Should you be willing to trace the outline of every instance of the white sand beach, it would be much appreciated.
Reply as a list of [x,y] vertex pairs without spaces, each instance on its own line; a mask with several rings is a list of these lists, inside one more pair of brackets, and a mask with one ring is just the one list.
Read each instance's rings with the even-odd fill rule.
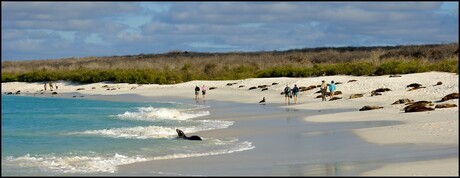
[[[194,86],[206,85],[208,89],[206,100],[213,101],[232,102],[260,106],[259,101],[265,96],[267,105],[289,110],[313,110],[317,112],[322,112],[328,110],[342,110],[346,112],[333,112],[310,116],[306,115],[301,119],[306,123],[350,123],[374,121],[395,121],[401,123],[396,125],[376,126],[355,129],[351,131],[354,135],[368,143],[383,147],[395,145],[402,145],[444,147],[453,147],[458,149],[458,110],[459,100],[455,99],[439,102],[445,95],[459,92],[459,74],[440,72],[425,72],[427,73],[404,74],[399,77],[381,76],[346,76],[342,75],[305,78],[254,78],[242,80],[222,81],[193,81],[171,85],[110,83],[74,84],[63,81],[59,82],[59,89],[55,90],[58,96],[63,94],[92,97],[102,96],[106,99],[111,99],[123,94],[135,94],[151,98],[162,97],[175,97],[194,100]],[[361,171],[360,176],[458,176],[458,152],[446,158],[428,158],[418,161],[408,161],[400,160],[393,163],[377,166],[373,169]],[[176,167],[184,167],[183,171],[192,170],[199,171],[198,166],[212,164],[208,169],[224,170],[222,174],[216,173],[208,170],[209,175],[227,175],[231,174],[232,169],[241,170],[234,166],[224,167],[218,166],[222,158],[235,162],[253,159],[258,159],[257,149],[229,154],[224,157],[216,157],[210,156],[168,160],[157,160],[120,166],[120,174],[135,170],[139,172],[147,172],[153,168],[166,172],[171,171]],[[287,84],[292,88],[294,84],[307,87],[313,85],[320,85],[322,80],[339,82],[336,86],[343,93],[335,96],[342,98],[334,101],[321,101],[317,88],[300,93],[298,104],[284,105],[285,98],[280,94]],[[2,82],[2,95],[9,92],[16,93],[19,89],[21,94],[40,96],[53,96],[51,91],[42,92],[44,83]],[[451,108],[436,108],[432,111],[405,113],[403,109],[405,104],[391,104],[396,101],[405,98],[416,101],[432,101],[433,105],[449,103],[458,105]],[[241,138],[253,137],[262,141],[264,134],[271,132],[270,128],[254,131],[237,127],[218,131],[204,131],[199,135],[229,136]],[[254,114],[240,118],[223,118],[238,122],[245,119],[263,123],[266,116]],[[261,172],[265,175],[293,175],[281,171],[273,173],[270,166],[261,166],[259,172],[253,173],[257,175]],[[368,111],[359,111],[364,105],[376,105],[384,108]],[[392,89],[375,96],[370,96],[372,91],[380,88],[387,88]],[[422,88],[410,91],[406,86],[413,83],[422,84]],[[298,165],[295,160],[288,160],[289,155],[281,163]],[[260,88],[249,90],[250,87],[256,87],[260,85],[268,85],[268,90],[264,91]],[[348,99],[353,94],[363,94],[361,98]],[[183,174],[192,175],[197,174],[192,171]],[[314,133],[305,131],[305,135]],[[235,83],[229,87],[227,83]],[[209,87],[217,87],[210,91]],[[273,162],[280,158],[274,157]],[[295,175],[305,175],[299,172]],[[443,84],[436,85],[439,81]],[[291,142],[287,144],[296,144]]]

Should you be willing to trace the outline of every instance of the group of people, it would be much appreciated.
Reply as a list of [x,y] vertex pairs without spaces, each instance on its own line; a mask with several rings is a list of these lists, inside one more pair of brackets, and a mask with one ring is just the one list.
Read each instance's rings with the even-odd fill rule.
[[[204,85],[201,87],[201,91],[203,99],[205,99],[207,87]],[[199,98],[200,87],[196,86],[195,89],[195,100],[198,100]]]
[[[294,84],[294,87],[291,89],[288,84],[284,89],[285,100],[286,104],[290,105],[292,97],[294,100],[294,104],[297,104],[298,100],[298,97],[300,90],[297,85],[298,84]],[[332,98],[336,89],[336,87],[334,81],[330,81],[332,82],[329,84],[325,84],[327,83],[323,80],[321,85],[320,88],[322,96],[322,101],[326,101],[326,97],[328,96],[327,91],[329,87],[330,94],[329,95]],[[201,91],[203,100],[205,99],[207,87],[203,84],[202,87],[195,86],[195,100],[198,100],[200,91]],[[52,84],[50,81],[50,86],[52,89]],[[265,96],[262,101],[265,102]],[[45,91],[46,89],[46,83],[45,85]],[[56,85],[56,90],[57,88],[57,83]]]
[[300,90],[297,86],[296,83],[292,89],[287,85],[286,86],[284,90],[285,98],[285,100],[286,104],[290,104],[290,99],[292,98],[294,99],[294,103],[297,104],[298,98],[298,94]]
[[[293,85],[295,86],[291,89],[288,84],[284,89],[285,101],[288,106],[291,102],[290,99],[293,98],[294,100],[294,104],[297,104],[298,100],[298,94],[300,90],[299,89],[296,84]],[[325,84],[327,83],[323,80],[321,85],[320,88],[322,96],[322,101],[326,101],[326,96],[329,94],[327,93],[328,87],[330,92],[329,96],[332,98],[336,89],[336,87],[334,81],[330,81],[332,82],[329,84]]]
[[[44,91],[47,91],[47,87],[49,84],[50,90],[51,91],[53,91],[53,84],[50,80],[49,83],[45,82],[44,85]],[[56,88],[57,91],[58,87],[58,83],[54,83],[56,84],[54,85]]]
[[[322,97],[322,101],[326,101],[327,92],[328,86],[324,80],[323,79],[320,89],[321,89]],[[332,82],[329,85],[330,97],[332,98],[334,95],[334,91],[335,93],[336,87],[334,81],[330,81]]]

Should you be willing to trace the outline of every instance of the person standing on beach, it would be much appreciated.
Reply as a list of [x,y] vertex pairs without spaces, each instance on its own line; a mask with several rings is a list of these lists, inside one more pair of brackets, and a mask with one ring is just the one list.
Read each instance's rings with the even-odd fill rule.
[[299,89],[296,84],[295,84],[292,90],[292,92],[294,99],[294,103],[297,104],[298,97]]
[[51,91],[53,91],[53,86],[52,81],[49,81],[49,86]]
[[203,99],[205,99],[206,92],[206,88],[207,89],[205,85],[203,85],[201,89],[202,93]]
[[323,80],[320,88],[322,96],[322,101],[326,101],[327,89],[327,85],[325,81]]
[[45,81],[44,86],[44,91],[47,91],[47,83]]
[[56,91],[58,88],[58,83],[56,83],[55,85],[56,87]]
[[286,104],[290,104],[291,90],[289,86],[287,84],[285,88],[284,87],[285,100]]
[[195,100],[198,100],[199,96],[198,97],[200,89],[197,85],[195,88]]
[[334,93],[336,89],[336,87],[333,80],[332,82],[331,80],[331,84],[329,86],[330,93],[331,99],[334,95]]

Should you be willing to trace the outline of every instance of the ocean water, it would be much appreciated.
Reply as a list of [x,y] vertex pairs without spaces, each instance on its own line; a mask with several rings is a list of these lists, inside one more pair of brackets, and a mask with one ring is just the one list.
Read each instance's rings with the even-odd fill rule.
[[176,128],[183,130],[187,136],[194,135],[194,132],[226,128],[234,124],[233,121],[208,120],[202,119],[210,115],[209,106],[188,104],[173,102],[129,102],[94,100],[79,98],[66,98],[19,96],[2,95],[2,175],[92,175],[117,173],[116,165],[126,164],[143,161],[223,154],[247,150],[254,148],[249,141],[240,141],[236,138],[220,139],[202,137],[203,141],[191,141],[176,138]]

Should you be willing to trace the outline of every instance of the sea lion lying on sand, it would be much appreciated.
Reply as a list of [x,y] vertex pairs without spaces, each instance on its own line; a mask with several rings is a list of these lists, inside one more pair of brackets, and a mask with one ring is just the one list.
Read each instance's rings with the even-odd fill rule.
[[371,105],[365,105],[367,106],[363,106],[359,111],[364,111],[377,109],[381,109],[384,107]]
[[449,94],[445,96],[441,99],[441,102],[453,99],[458,99],[459,98],[459,94],[457,93],[453,93]]
[[416,112],[431,111],[436,109],[429,107],[429,106],[434,105],[430,102],[432,101],[417,101],[405,107],[404,106],[404,110],[407,114],[407,112]]
[[182,130],[178,129],[176,129],[176,131],[178,134],[178,138],[181,138],[191,140],[203,140],[198,136],[194,135],[189,137],[186,136]]

